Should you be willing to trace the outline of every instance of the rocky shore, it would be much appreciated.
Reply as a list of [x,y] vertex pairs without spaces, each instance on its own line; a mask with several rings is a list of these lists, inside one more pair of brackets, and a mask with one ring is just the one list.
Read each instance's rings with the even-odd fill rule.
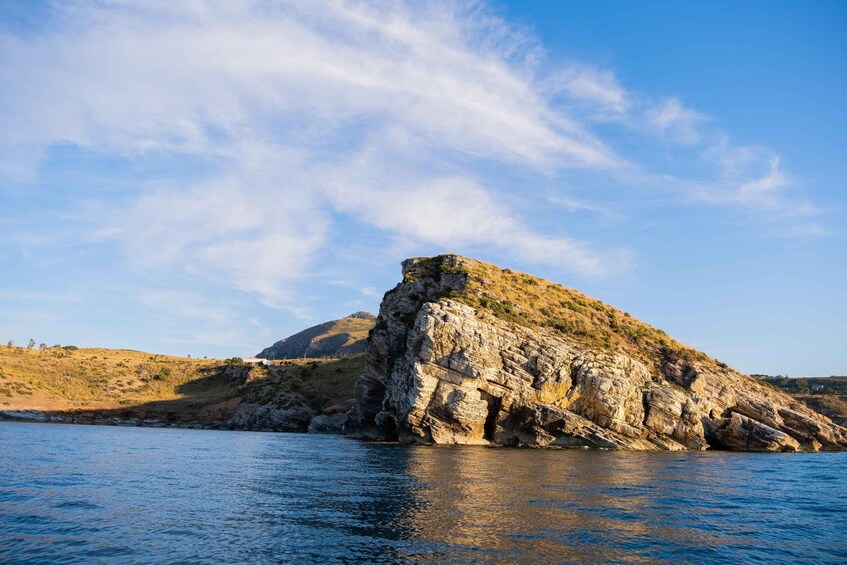
[[357,401],[346,417],[346,434],[365,439],[420,443],[661,450],[814,451],[847,449],[847,431],[788,396],[668,337],[624,313],[559,285],[452,254],[433,258],[410,259],[403,263],[403,280],[385,296],[367,349],[365,371],[356,384]]

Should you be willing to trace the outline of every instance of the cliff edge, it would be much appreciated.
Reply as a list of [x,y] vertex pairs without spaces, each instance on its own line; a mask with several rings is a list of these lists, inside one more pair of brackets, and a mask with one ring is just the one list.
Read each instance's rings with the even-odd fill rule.
[[544,280],[456,255],[404,260],[402,282],[386,294],[368,344],[364,372],[356,384],[356,402],[346,416],[345,433],[359,438],[419,443],[612,448],[650,450],[818,451],[847,449],[847,430],[776,390],[668,337],[665,333],[581,293]]

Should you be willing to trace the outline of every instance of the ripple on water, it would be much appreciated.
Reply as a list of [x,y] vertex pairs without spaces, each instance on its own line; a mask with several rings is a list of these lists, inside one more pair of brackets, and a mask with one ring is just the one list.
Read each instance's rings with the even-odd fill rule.
[[847,530],[847,454],[764,455],[760,454],[686,454],[443,448],[362,443],[338,437],[0,423],[0,562],[15,561],[86,563],[94,561],[173,562],[333,562],[534,563],[557,562],[844,563],[847,557],[843,532]]

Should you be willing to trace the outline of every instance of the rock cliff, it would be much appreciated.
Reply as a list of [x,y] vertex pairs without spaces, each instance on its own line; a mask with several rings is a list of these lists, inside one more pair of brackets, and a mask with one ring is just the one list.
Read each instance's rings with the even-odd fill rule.
[[792,398],[668,337],[662,332],[596,300],[556,284],[455,255],[410,259],[403,263],[403,281],[386,294],[367,348],[365,370],[356,385],[356,402],[346,416],[345,433],[356,437],[417,443],[584,447],[659,450],[817,451],[847,449],[847,431]]

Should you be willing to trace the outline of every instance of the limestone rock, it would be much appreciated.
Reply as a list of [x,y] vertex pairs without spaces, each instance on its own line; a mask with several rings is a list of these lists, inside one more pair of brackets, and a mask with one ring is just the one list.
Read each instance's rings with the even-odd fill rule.
[[[420,443],[607,448],[649,450],[695,450],[714,449],[788,451],[847,449],[847,431],[791,398],[667,338],[664,334],[609,307],[557,285],[453,255],[408,260],[403,263],[403,281],[386,294],[367,346],[365,371],[356,384],[357,401],[346,416],[345,433],[359,438]],[[553,306],[537,307],[519,295],[520,285],[534,289],[537,303],[567,306],[568,318],[559,323]]]
[[711,428],[710,433],[719,445],[728,449],[747,451],[797,451],[801,449],[798,441],[789,435],[736,412],[732,412],[731,417],[726,419],[714,420],[710,423]]

